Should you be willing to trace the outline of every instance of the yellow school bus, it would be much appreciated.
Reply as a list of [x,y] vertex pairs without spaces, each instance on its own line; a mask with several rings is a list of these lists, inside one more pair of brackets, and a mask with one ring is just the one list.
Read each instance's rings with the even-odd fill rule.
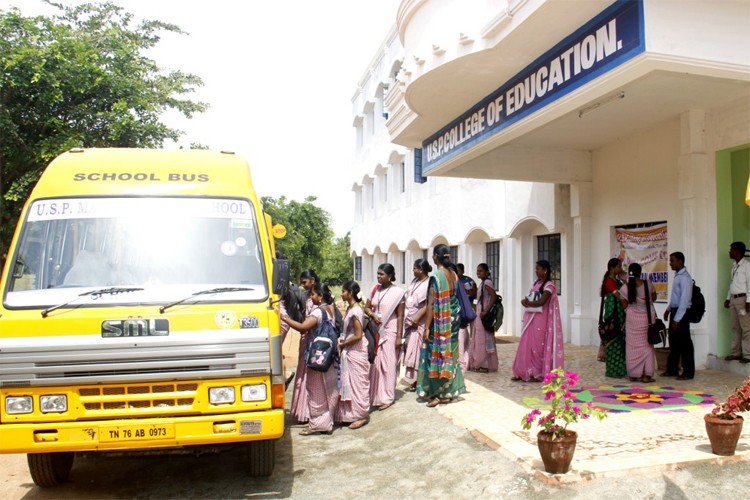
[[44,171],[22,212],[1,278],[0,333],[0,453],[26,453],[33,482],[42,487],[55,486],[68,479],[76,452],[176,451],[215,445],[243,445],[247,450],[249,475],[269,476],[274,468],[275,442],[284,433],[284,385],[278,312],[273,303],[289,280],[288,262],[274,259],[270,219],[263,213],[253,187],[248,164],[239,155],[198,150],[75,149],[58,156]]

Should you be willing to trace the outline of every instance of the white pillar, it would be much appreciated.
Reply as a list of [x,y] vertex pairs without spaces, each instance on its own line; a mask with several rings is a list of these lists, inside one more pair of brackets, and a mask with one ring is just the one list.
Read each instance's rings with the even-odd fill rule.
[[593,304],[598,302],[594,292],[596,287],[591,286],[595,281],[592,277],[591,233],[592,221],[592,201],[593,187],[591,182],[580,182],[571,185],[570,195],[571,199],[571,216],[573,220],[573,269],[567,274],[572,277],[572,287],[568,287],[573,293],[573,313],[570,319],[571,334],[570,339],[571,344],[578,345],[598,344],[598,338],[595,327],[598,320],[595,316]]
[[[709,159],[706,153],[705,114],[704,110],[688,110],[680,116],[681,148],[678,164],[678,193],[682,209],[682,241],[670,241],[671,251],[682,251],[685,255],[687,269],[707,297],[705,283],[715,279],[715,272],[712,272],[714,260],[708,259],[713,253],[709,247],[716,244],[715,240],[708,237],[708,189],[714,185],[709,176]],[[696,368],[705,368],[710,348],[715,351],[716,343],[715,335],[711,335],[708,327],[710,315],[707,314],[702,322],[696,325],[690,325],[694,343]]]

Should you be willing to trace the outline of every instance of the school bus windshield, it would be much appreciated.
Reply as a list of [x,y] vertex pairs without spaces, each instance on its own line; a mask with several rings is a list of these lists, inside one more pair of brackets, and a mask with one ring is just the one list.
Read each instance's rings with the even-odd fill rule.
[[211,198],[96,198],[39,199],[30,206],[14,260],[13,272],[4,301],[9,305],[24,306],[44,305],[59,300],[60,289],[97,287],[120,286],[142,287],[146,290],[162,289],[170,292],[152,299],[160,301],[192,291],[209,287],[241,286],[252,288],[252,298],[258,299],[267,296],[258,230],[253,208],[248,200]]

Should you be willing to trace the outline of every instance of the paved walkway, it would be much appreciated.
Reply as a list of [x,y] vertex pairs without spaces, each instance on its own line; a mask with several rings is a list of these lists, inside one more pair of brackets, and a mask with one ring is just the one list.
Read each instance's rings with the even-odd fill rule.
[[[517,346],[518,337],[500,337],[496,338],[500,365],[497,373],[465,373],[467,392],[459,402],[438,406],[435,410],[458,425],[467,429],[474,437],[517,463],[544,483],[567,483],[590,479],[673,469],[688,463],[728,463],[750,459],[750,425],[744,427],[735,456],[723,458],[713,454],[706,433],[703,417],[713,406],[688,406],[680,411],[644,410],[622,413],[611,413],[602,421],[590,419],[568,426],[579,434],[570,472],[562,475],[552,475],[545,472],[536,444],[536,434],[540,428],[535,426],[528,431],[522,429],[521,420],[531,409],[524,404],[524,398],[543,398],[540,383],[510,382],[512,364]],[[657,376],[662,370],[657,370],[655,383],[647,386],[666,387],[712,395],[720,402],[750,374],[750,366],[711,358],[708,366],[730,368],[734,371],[698,370],[694,379],[683,381]],[[596,361],[597,347],[565,344],[565,369],[577,372],[581,378],[577,388],[620,385],[643,388],[643,383],[604,377],[604,363]],[[286,369],[295,370],[299,335],[292,330],[284,346]],[[404,393],[396,404],[413,404],[414,393]]]
[[[690,406],[680,411],[646,410],[610,414],[601,422],[591,418],[569,426],[578,433],[577,446],[570,472],[563,475],[545,474],[536,444],[537,426],[528,431],[522,430],[521,419],[531,409],[523,404],[524,398],[543,398],[539,383],[510,382],[517,339],[498,337],[499,372],[486,374],[470,372],[465,374],[467,389],[462,401],[438,407],[438,411],[458,425],[467,428],[474,436],[518,463],[544,482],[558,483],[627,474],[640,469],[650,471],[671,469],[683,464],[703,462],[724,463],[750,459],[750,426],[745,426],[734,457],[720,457],[713,454],[706,434],[703,417],[713,406]],[[597,347],[575,346],[565,344],[566,369],[576,371],[580,377],[579,387],[623,385],[637,387],[646,385],[624,380],[604,377],[604,364],[596,361]],[[655,383],[647,386],[667,387],[714,395],[719,402],[744,380],[743,374],[712,370],[698,370],[693,380],[682,381],[657,376]],[[715,365],[724,361],[713,360]]]

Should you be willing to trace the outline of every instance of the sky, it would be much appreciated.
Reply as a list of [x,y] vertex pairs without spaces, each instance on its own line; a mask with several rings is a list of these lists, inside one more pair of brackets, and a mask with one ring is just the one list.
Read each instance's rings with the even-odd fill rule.
[[[311,195],[317,197],[315,204],[331,214],[335,235],[341,238],[352,227],[354,207],[351,170],[355,140],[351,99],[357,89],[357,84],[395,22],[400,0],[203,0],[112,0],[139,18],[164,21],[177,25],[189,35],[164,34],[161,41],[148,55],[162,68],[192,73],[202,78],[204,85],[188,98],[209,103],[209,110],[188,120],[173,112],[164,116],[165,123],[186,132],[177,144],[164,144],[168,148],[200,143],[213,149],[238,152],[249,161],[258,196],[285,197],[300,201]],[[39,0],[0,0],[0,9],[17,6],[25,15],[48,14],[53,12]],[[56,0],[66,4],[84,3],[65,0]]]

